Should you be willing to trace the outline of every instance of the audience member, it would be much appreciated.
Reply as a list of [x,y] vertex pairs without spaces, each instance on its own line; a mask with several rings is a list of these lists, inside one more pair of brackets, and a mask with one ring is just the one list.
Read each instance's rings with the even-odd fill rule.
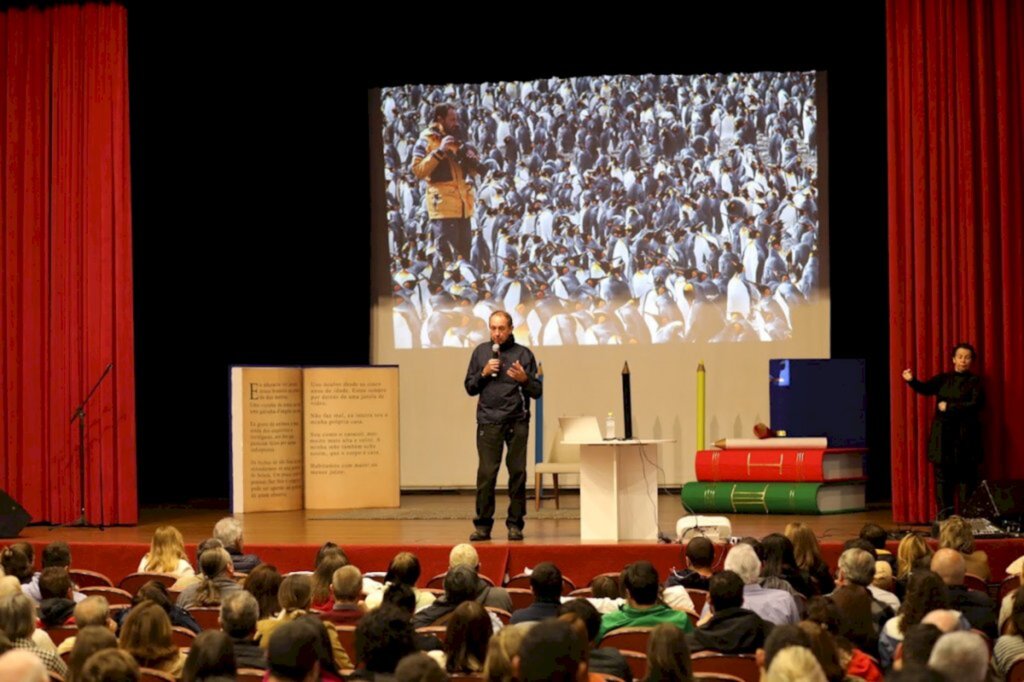
[[[107,630],[113,634],[117,629],[117,624],[110,616],[110,610],[108,601],[104,596],[94,595],[77,604],[73,612],[73,619],[79,633],[88,627],[99,627]],[[77,635],[65,638],[57,647],[57,654],[62,655],[73,650],[77,639]]]
[[530,583],[534,598],[534,602],[529,606],[515,611],[512,615],[510,623],[514,625],[520,623],[538,621],[557,616],[561,605],[562,579],[561,571],[552,562],[541,562],[535,566],[530,576]]
[[[632,680],[631,668],[619,650],[613,647],[599,647],[595,648],[597,636],[600,630],[602,616],[588,599],[578,598],[562,603],[560,614],[569,613],[574,613],[580,618],[586,629],[588,644],[588,669],[591,673],[614,676],[628,682]],[[673,624],[665,624],[674,630],[684,634]]]
[[709,587],[709,581],[713,571],[715,552],[713,543],[707,537],[696,537],[690,539],[685,546],[684,555],[687,567],[681,572],[672,571],[665,583],[665,589],[680,586],[686,588],[708,591]]
[[963,518],[954,515],[950,517],[940,525],[939,542],[939,547],[953,549],[961,553],[965,561],[966,573],[977,576],[987,583],[992,577],[987,555],[984,551],[976,550],[972,531],[970,526]]
[[785,529],[785,535],[792,543],[797,566],[802,571],[806,572],[811,578],[816,594],[830,594],[835,588],[833,574],[829,567],[822,558],[819,543],[813,530],[808,526],[800,522],[790,522]]
[[935,644],[928,662],[929,667],[945,675],[947,679],[962,682],[985,682],[988,673],[989,653],[987,644],[977,633],[958,631],[942,635]]
[[941,548],[932,556],[931,569],[941,578],[947,587],[949,596],[950,608],[960,611],[974,629],[980,630],[992,640],[997,636],[995,606],[993,601],[986,593],[975,590],[970,590],[964,585],[966,569],[963,554],[951,548]]
[[[389,565],[384,578],[386,587],[395,584],[404,584],[410,586],[413,590],[416,598],[415,611],[419,611],[435,601],[435,595],[429,591],[415,588],[421,576],[421,565],[416,555],[409,552],[400,552],[392,560]],[[366,595],[365,602],[367,610],[375,609],[381,605],[383,598],[384,590],[376,590]]]
[[227,595],[222,602],[220,612],[220,622],[222,631],[226,634],[233,647],[234,657],[239,667],[264,669],[266,666],[264,653],[255,639],[256,629],[259,613],[259,606],[255,597],[247,591],[243,590]]
[[221,542],[231,559],[234,571],[245,573],[249,572],[261,563],[259,557],[253,554],[244,554],[243,539],[243,526],[241,521],[234,517],[226,517],[219,520],[215,525],[213,531],[213,537]]
[[35,623],[35,610],[32,599],[21,593],[0,597],[0,629],[9,639],[13,649],[23,649],[39,657],[49,671],[64,675],[67,670],[65,663],[56,653],[52,641],[47,637],[49,647],[43,648],[33,640],[33,634],[36,630]]
[[173,641],[171,622],[165,610],[152,601],[144,601],[132,608],[130,613],[123,621],[119,638],[119,647],[133,656],[141,667],[151,668],[177,676],[181,674],[186,656]]
[[557,620],[549,620],[534,624],[524,636],[514,663],[517,682],[582,682],[587,679],[587,665],[584,659],[585,653],[585,643],[571,624]]
[[326,621],[335,624],[355,624],[362,618],[365,611],[364,606],[359,602],[362,591],[363,576],[358,568],[349,564],[334,571],[332,579],[332,591],[334,598],[334,602],[330,610],[317,612],[319,616]]
[[[744,584],[743,591],[743,608],[753,611],[764,620],[777,625],[798,623],[800,619],[799,611],[793,596],[783,590],[766,588],[759,584],[762,564],[751,544],[740,543],[731,548],[725,559],[725,569],[732,571],[740,577]],[[702,619],[711,611],[709,602],[701,615]]]
[[[275,617],[258,620],[257,625],[256,639],[262,649],[268,648],[274,632],[285,624],[300,618],[308,614],[311,601],[311,581],[308,574],[288,574],[282,581],[279,591],[278,598],[281,608],[280,613]],[[352,662],[338,639],[335,627],[326,628],[330,641],[332,656],[338,670],[353,668]]]
[[68,671],[65,676],[65,682],[78,682],[86,662],[94,653],[103,649],[116,649],[118,645],[116,636],[108,627],[95,625],[80,626],[78,634],[73,638],[74,642],[67,660]]
[[275,566],[262,563],[248,573],[243,583],[244,589],[255,597],[259,606],[259,619],[274,617],[280,611],[280,607],[277,595],[283,578]]
[[638,626],[652,626],[665,622],[674,624],[686,632],[691,632],[693,627],[689,618],[685,612],[675,610],[657,600],[660,583],[657,571],[649,561],[637,561],[625,567],[622,576],[622,587],[625,593],[627,603],[617,612],[605,614],[602,618],[602,623],[597,639],[599,643],[608,632],[619,627]]
[[176,602],[178,606],[186,610],[195,606],[219,606],[223,597],[232,592],[238,591],[243,588],[234,580],[232,560],[225,548],[215,548],[204,551],[199,558],[199,562],[202,576],[201,582],[186,587],[179,595]]
[[765,638],[770,631],[771,626],[753,611],[742,607],[744,600],[744,582],[734,571],[724,570],[711,578],[709,599],[713,616],[688,636],[691,651],[711,650],[722,653],[733,654],[753,653],[764,645]]
[[899,613],[887,621],[880,634],[878,645],[879,651],[879,658],[883,668],[890,668],[894,651],[908,628],[922,621],[925,615],[934,609],[949,609],[949,597],[948,590],[940,577],[931,571],[918,570],[912,573],[907,590],[907,594]]
[[141,572],[156,572],[170,574],[180,577],[194,575],[194,569],[189,563],[185,551],[183,538],[179,530],[173,526],[160,526],[155,530],[151,543],[150,551],[144,555],[137,570]]
[[397,663],[405,656],[414,652],[413,628],[408,619],[396,608],[389,606],[383,606],[366,614],[358,623],[355,635],[356,657],[363,667],[355,672],[349,679],[375,680],[378,676],[393,675]]
[[1024,590],[1018,589],[1013,596],[1012,609],[1009,619],[1009,631],[998,638],[993,648],[993,667],[1003,678],[1007,675],[1010,667],[1015,660],[1024,656]]
[[221,676],[234,677],[237,667],[236,658],[231,637],[223,631],[209,630],[199,634],[193,641],[186,658],[180,678],[181,682],[200,682],[210,677]]

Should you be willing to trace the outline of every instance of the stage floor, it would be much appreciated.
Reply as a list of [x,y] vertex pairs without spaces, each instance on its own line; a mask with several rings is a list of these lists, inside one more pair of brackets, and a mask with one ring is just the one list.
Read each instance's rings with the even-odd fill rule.
[[[320,520],[331,512],[313,511],[248,513],[239,516],[244,522],[246,542],[252,544],[277,544],[318,545],[329,539],[342,544],[379,545],[455,544],[466,540],[472,531],[475,502],[472,492],[439,494],[429,493],[405,493],[400,498],[403,512],[456,516],[460,518],[426,519]],[[112,527],[103,531],[93,528],[49,528],[45,526],[30,526],[22,531],[21,538],[44,542],[58,538],[78,542],[149,543],[155,527],[172,524],[181,531],[187,543],[197,543],[210,536],[216,520],[228,514],[228,509],[160,507],[140,509],[139,525]],[[843,541],[857,536],[864,523],[872,522],[893,530],[891,507],[886,505],[855,513],[823,516],[729,514],[733,535],[761,537],[773,532],[781,532],[789,522],[800,521],[810,526],[821,540]],[[525,533],[529,544],[580,544],[580,521],[576,519],[534,519],[534,501],[529,499]],[[685,515],[678,494],[662,494],[657,497],[659,530],[674,538],[676,521]],[[579,509],[579,494],[562,492],[561,509]],[[506,543],[502,519],[495,521],[494,543]],[[555,509],[553,500],[544,499],[543,510]],[[499,511],[507,502],[507,497],[498,496]]]

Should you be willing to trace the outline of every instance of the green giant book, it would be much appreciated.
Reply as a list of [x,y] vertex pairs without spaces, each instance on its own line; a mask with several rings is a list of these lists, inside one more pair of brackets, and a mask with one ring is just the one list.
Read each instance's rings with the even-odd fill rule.
[[698,513],[812,514],[827,514],[859,511],[865,508],[865,483],[834,483],[812,482],[807,483],[723,482],[692,482],[684,484],[681,493],[683,507],[688,511]]

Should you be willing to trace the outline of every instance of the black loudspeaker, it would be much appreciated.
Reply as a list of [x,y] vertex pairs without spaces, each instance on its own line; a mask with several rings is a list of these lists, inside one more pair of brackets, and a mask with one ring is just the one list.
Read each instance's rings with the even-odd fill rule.
[[981,483],[964,508],[962,515],[968,518],[987,518],[993,520],[1003,518],[1018,519],[1024,517],[1024,481],[1019,480],[991,481],[986,480]]
[[27,511],[16,501],[11,497],[4,490],[0,490],[0,538],[13,538],[17,537],[23,528],[30,522],[31,518]]

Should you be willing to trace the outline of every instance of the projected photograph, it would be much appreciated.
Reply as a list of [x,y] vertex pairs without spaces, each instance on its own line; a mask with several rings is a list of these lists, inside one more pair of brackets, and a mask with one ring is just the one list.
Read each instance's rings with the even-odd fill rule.
[[816,78],[815,72],[762,72],[745,74],[659,75],[552,78],[522,82],[405,86],[382,89],[383,148],[394,343],[396,348],[472,347],[489,339],[488,319],[494,309],[511,313],[518,342],[533,346],[629,344],[771,342],[800,335],[801,309],[828,292],[819,267],[827,255],[820,252]]

